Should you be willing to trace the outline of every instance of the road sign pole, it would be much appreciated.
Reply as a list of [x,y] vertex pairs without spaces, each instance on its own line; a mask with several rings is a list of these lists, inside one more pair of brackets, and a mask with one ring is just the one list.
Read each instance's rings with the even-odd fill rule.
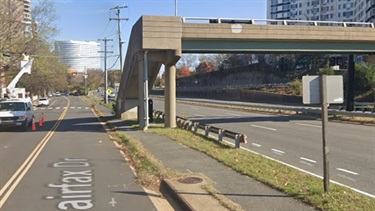
[[324,184],[324,190],[326,194],[329,190],[329,150],[327,136],[327,132],[326,128],[328,121],[328,113],[327,92],[327,76],[325,75],[321,75],[320,78],[320,90],[321,104],[322,112],[321,116],[322,122],[322,133],[323,153],[323,164]]

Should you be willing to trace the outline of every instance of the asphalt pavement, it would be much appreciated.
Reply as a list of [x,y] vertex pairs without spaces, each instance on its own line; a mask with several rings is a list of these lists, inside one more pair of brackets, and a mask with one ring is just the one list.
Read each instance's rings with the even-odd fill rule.
[[[214,183],[214,188],[226,198],[239,205],[245,210],[315,210],[314,208],[281,192],[263,184],[247,176],[241,174],[235,171],[214,159],[202,153],[182,145],[166,137],[141,131],[128,130],[124,124],[121,124],[121,120],[114,118],[109,109],[98,104],[97,107],[109,121],[112,124],[116,125],[117,130],[123,132],[141,142],[145,149],[154,155],[154,157],[170,168],[182,173],[191,173],[192,175],[201,174],[203,179],[207,178]],[[210,210],[226,210],[220,203],[214,204],[210,204],[211,198],[207,198],[207,194],[201,192],[201,189],[196,189],[197,184],[186,185],[175,181],[167,181],[169,188],[170,194],[180,198],[180,202],[182,207],[192,208],[196,210],[207,210],[207,206],[210,206]]]

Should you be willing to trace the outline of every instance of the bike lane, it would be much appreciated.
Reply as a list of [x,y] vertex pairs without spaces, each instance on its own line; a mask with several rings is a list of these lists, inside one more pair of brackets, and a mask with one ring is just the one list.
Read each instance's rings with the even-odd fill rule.
[[67,107],[67,113],[51,136],[48,142],[28,171],[10,195],[1,209],[5,210],[157,210],[149,198],[150,194],[146,193],[140,185],[134,183],[135,177],[132,171],[103,128],[91,110],[75,109],[84,106],[83,101],[75,101]]

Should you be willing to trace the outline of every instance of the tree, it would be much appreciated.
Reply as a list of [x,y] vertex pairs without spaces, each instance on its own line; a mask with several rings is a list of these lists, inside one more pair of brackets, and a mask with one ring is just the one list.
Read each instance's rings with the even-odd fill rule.
[[[52,38],[57,32],[57,31],[53,24],[57,17],[54,8],[54,2],[51,0],[41,0],[34,5],[31,14],[32,35],[26,34],[25,31],[26,26],[23,20],[24,17],[23,12],[23,1],[0,1],[0,79],[6,78],[9,82],[20,70],[20,62],[23,53],[27,52],[32,57],[57,56],[45,51],[45,43],[52,40]],[[45,65],[46,67],[41,69],[47,70],[50,67],[54,70],[54,67],[49,66],[49,62],[44,62],[43,59],[35,59],[33,66],[39,68],[38,65]],[[42,52],[38,49],[43,49],[43,54],[37,55],[37,54]],[[62,64],[56,64],[59,69]],[[34,67],[32,69],[32,75],[34,72]],[[39,76],[34,78],[44,78]],[[40,85],[46,81],[41,81]]]
[[368,63],[366,64],[356,64],[355,69],[355,80],[356,88],[361,91],[364,91],[362,92],[373,90],[375,93],[375,65],[373,64]]
[[114,87],[115,85],[115,83],[119,83],[121,79],[121,71],[119,70],[111,70],[109,71],[108,72],[108,82],[110,87]]
[[25,75],[25,77],[22,77],[20,81],[20,85],[24,87],[28,90],[34,95],[45,95],[49,92],[59,90],[64,90],[68,86],[67,73],[68,68],[66,66],[59,62],[59,57],[55,53],[51,52],[50,46],[46,43],[40,42],[39,47],[35,53],[40,56],[35,57],[32,68],[31,75]]
[[92,69],[87,71],[87,79],[86,83],[87,87],[91,89],[91,90],[96,89],[104,84],[104,72],[103,74],[102,70],[96,69]]
[[192,71],[191,69],[185,66],[181,66],[183,67],[178,68],[176,73],[176,77],[179,78],[186,77],[190,75]]
[[200,62],[198,66],[196,68],[196,74],[198,74],[210,72],[212,71],[212,69],[211,65],[207,62]]
[[197,55],[193,54],[183,54],[181,58],[178,62],[176,66],[177,68],[186,67],[193,69],[196,67],[197,59]]

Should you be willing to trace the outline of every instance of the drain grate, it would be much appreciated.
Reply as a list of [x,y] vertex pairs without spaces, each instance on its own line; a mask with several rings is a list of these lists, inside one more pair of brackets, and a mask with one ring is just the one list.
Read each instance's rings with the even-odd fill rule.
[[184,177],[186,178],[182,178],[178,180],[178,182],[186,184],[195,184],[199,183],[203,181],[203,179],[198,177]]

